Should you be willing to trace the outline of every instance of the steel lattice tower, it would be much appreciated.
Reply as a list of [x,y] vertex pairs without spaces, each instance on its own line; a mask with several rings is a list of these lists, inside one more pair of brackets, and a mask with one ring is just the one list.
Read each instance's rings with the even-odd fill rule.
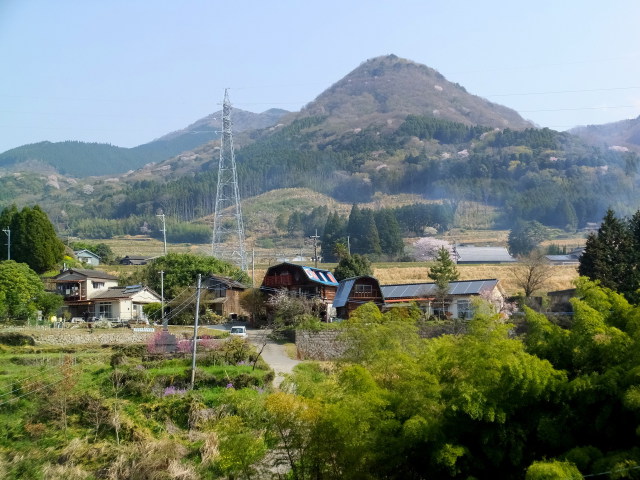
[[247,271],[247,263],[244,230],[237,176],[232,134],[231,105],[228,94],[228,89],[225,89],[222,120],[222,129],[214,216],[212,242],[212,254],[218,258],[230,261],[239,265],[243,271]]

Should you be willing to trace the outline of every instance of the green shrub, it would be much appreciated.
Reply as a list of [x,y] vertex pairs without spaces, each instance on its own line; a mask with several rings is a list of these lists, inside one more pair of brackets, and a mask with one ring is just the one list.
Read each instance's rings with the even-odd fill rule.
[[36,344],[35,339],[29,335],[27,335],[15,332],[4,332],[0,334],[0,344],[11,346],[35,346]]
[[114,350],[121,352],[128,357],[142,357],[147,354],[147,345],[143,344],[129,344],[125,345],[118,345],[114,347]]

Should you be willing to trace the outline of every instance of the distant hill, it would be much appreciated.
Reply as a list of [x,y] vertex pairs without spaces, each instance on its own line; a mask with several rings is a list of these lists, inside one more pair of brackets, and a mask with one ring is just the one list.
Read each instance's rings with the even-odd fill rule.
[[[473,95],[429,67],[390,55],[367,60],[299,111],[291,114],[280,110],[264,112],[264,123],[249,123],[257,119],[239,110],[232,110],[240,195],[244,200],[271,192],[276,197],[285,199],[293,189],[308,189],[342,204],[369,203],[379,196],[411,195],[426,201],[448,200],[452,206],[471,201],[497,211],[495,224],[507,228],[517,220],[535,220],[544,224],[574,232],[589,222],[598,222],[609,206],[622,215],[632,214],[638,207],[638,154],[620,149],[593,148],[573,134],[534,127],[512,110]],[[14,200],[34,202],[40,198],[63,228],[89,236],[129,233],[150,221],[160,209],[175,221],[192,222],[212,214],[216,194],[219,142],[205,140],[216,135],[220,117],[215,114],[133,150],[103,145],[105,157],[113,151],[124,158],[134,151],[146,162],[172,150],[180,153],[139,169],[131,158],[126,166],[133,171],[104,178],[69,179],[56,177],[56,173],[0,176],[0,206]],[[309,210],[305,203],[289,198],[286,211]],[[45,161],[34,154],[23,157],[40,166]],[[82,156],[85,146],[67,142]],[[59,172],[69,167],[69,163],[57,166]],[[186,149],[193,138],[196,146]]]
[[[48,166],[60,174],[78,178],[90,176],[111,175],[122,173],[140,168],[149,163],[158,163],[212,141],[218,139],[221,128],[221,112],[216,112],[179,131],[173,132],[151,142],[132,148],[126,148],[105,144],[70,141],[52,143],[47,141],[18,147],[0,154],[0,168],[12,171],[27,171]],[[289,112],[277,108],[258,114],[241,110],[234,110],[233,121],[235,131],[240,132],[276,125],[280,118]]]
[[314,116],[326,117],[328,124],[349,126],[355,128],[364,128],[373,123],[385,124],[391,127],[397,127],[408,114],[431,116],[468,125],[481,125],[490,127],[518,129],[529,128],[535,126],[522,118],[516,111],[469,93],[461,86],[448,80],[434,69],[393,55],[370,58],[325,91],[303,109],[297,117]]
[[568,132],[581,138],[588,144],[608,148],[612,148],[621,150],[625,148],[640,153],[640,116],[634,119],[625,120],[601,125],[580,126],[572,129]]

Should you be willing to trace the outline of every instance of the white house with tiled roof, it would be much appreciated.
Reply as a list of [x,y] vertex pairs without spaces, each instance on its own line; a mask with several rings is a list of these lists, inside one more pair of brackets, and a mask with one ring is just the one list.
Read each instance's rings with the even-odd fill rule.
[[64,299],[64,306],[72,317],[93,318],[100,318],[125,321],[143,319],[142,306],[150,303],[161,302],[160,296],[147,287],[139,285],[124,287],[118,287],[118,277],[99,270],[73,269],[66,269],[50,280],[56,285],[56,292],[62,295]]

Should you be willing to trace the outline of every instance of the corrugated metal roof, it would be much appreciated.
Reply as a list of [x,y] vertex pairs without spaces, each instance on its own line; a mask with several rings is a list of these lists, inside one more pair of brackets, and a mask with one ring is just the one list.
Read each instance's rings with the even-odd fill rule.
[[[395,285],[381,285],[382,294],[386,300],[401,298],[421,298],[435,296],[436,292],[436,283],[430,283],[403,284]],[[484,280],[461,281],[449,283],[449,295],[477,295],[485,291],[492,290],[498,284],[498,279],[486,279]]]
[[458,246],[456,249],[458,263],[467,263],[471,262],[476,263],[505,263],[516,262],[517,260],[509,254],[506,248],[502,247],[486,247],[464,246]]
[[339,284],[337,292],[333,302],[333,306],[337,308],[340,307],[344,307],[347,303],[349,295],[354,284],[356,280],[356,276],[348,279],[342,280]]

